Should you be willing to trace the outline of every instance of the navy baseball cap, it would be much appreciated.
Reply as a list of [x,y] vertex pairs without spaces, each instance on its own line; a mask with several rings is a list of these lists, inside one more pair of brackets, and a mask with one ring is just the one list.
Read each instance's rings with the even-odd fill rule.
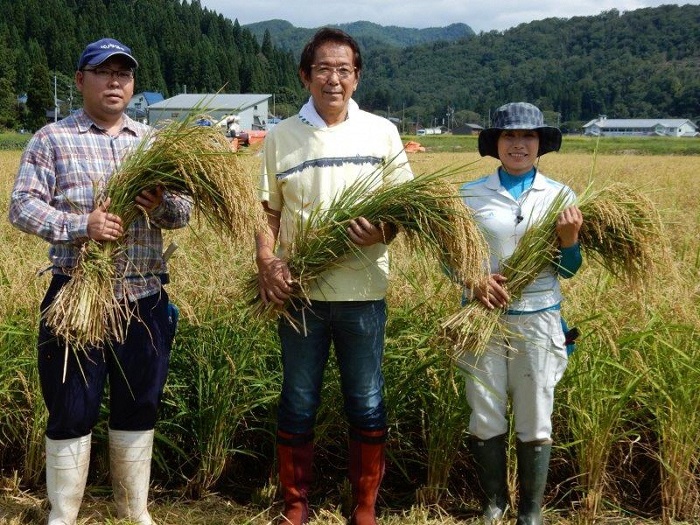
[[88,44],[82,53],[78,62],[77,70],[83,69],[87,65],[98,66],[108,59],[114,56],[120,55],[125,57],[131,61],[133,68],[138,67],[138,63],[132,55],[131,49],[118,41],[110,38],[104,38]]
[[516,102],[503,105],[497,109],[493,119],[493,126],[482,131],[478,138],[478,148],[481,156],[491,156],[498,159],[498,149],[497,144],[500,133],[504,130],[537,130],[540,137],[538,156],[560,149],[562,138],[561,132],[558,128],[545,125],[542,112],[534,105],[524,102]]

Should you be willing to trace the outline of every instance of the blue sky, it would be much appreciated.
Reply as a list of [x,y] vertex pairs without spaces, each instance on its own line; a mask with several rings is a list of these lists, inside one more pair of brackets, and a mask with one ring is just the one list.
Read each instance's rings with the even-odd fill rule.
[[570,18],[576,16],[591,16],[614,8],[621,12],[667,4],[700,4],[700,0],[677,2],[658,0],[542,0],[538,1],[508,0],[497,1],[471,0],[366,0],[350,1],[328,0],[254,0],[245,2],[226,0],[201,0],[202,5],[244,25],[250,23],[274,19],[284,19],[299,27],[317,27],[328,24],[346,23],[364,20],[386,26],[390,25],[415,28],[440,27],[459,22],[467,24],[475,31],[503,30],[524,23],[551,17]]

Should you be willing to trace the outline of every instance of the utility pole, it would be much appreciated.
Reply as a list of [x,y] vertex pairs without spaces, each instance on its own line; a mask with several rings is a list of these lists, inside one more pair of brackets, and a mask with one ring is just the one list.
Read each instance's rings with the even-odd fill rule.
[[55,73],[54,75],[54,122],[57,122],[58,118],[58,107],[57,88],[57,77]]
[[405,101],[402,101],[402,117],[401,119],[402,133],[405,133]]

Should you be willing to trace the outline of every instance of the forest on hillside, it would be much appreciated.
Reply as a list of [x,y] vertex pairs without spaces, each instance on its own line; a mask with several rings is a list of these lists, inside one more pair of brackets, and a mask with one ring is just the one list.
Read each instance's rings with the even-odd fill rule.
[[612,10],[593,17],[553,18],[521,25],[508,31],[483,33],[463,41],[389,51],[377,49],[367,55],[366,90],[361,93],[360,104],[375,108],[410,108],[410,116],[442,117],[451,109],[472,111],[485,123],[488,115],[501,104],[509,101],[526,100],[557,114],[557,120],[565,127],[577,128],[583,122],[603,114],[611,118],[700,118],[700,5],[670,6],[670,5],[622,13]]
[[[195,93],[275,93],[280,103],[298,104],[302,88],[297,78],[295,58],[292,53],[273,47],[269,38],[260,42],[250,31],[214,12],[201,7],[200,1],[156,0],[0,0],[0,90],[0,127],[35,129],[45,121],[45,109],[54,106],[54,78],[58,97],[75,108],[81,104],[73,85],[73,77],[78,57],[87,43],[106,36],[114,37],[131,47],[139,62],[134,92],[149,91],[160,92],[167,97],[184,92]],[[22,108],[18,104],[18,96],[26,94],[27,103]]]
[[[427,30],[379,26],[366,22],[339,25],[361,42],[365,64],[356,98],[364,109],[400,119],[405,130],[408,124],[457,126],[469,122],[487,125],[494,109],[505,102],[524,99],[542,107],[550,124],[575,131],[583,123],[603,113],[611,118],[686,118],[698,122],[700,112],[700,5],[668,5],[625,12],[610,10],[595,16],[535,21],[507,30],[475,34],[465,23]],[[3,16],[0,20],[0,129],[35,129],[45,121],[45,110],[54,106],[54,91],[65,106],[78,107],[81,101],[73,86],[74,64],[86,43],[110,35],[131,46],[140,63],[134,90],[161,92],[166,97],[181,93],[274,93],[278,116],[286,117],[296,111],[306,96],[296,73],[300,47],[314,31],[277,20],[244,26],[202,6],[199,0],[0,0]],[[17,103],[24,94],[27,103]]]
[[[393,45],[388,41],[380,41],[381,32],[375,30],[368,39],[366,25],[346,24],[337,25],[359,39],[363,37],[365,67],[356,98],[362,107],[413,122],[458,125],[465,122],[488,124],[488,118],[495,108],[508,101],[523,100],[532,102],[544,109],[553,123],[574,129],[603,113],[612,118],[685,118],[697,121],[700,117],[700,5],[665,6],[622,12],[610,10],[596,16],[547,19],[524,24],[505,31],[494,31],[413,46]],[[289,28],[285,26],[281,42],[271,31],[273,44],[284,46],[295,40]],[[269,28],[264,22],[249,27],[256,33],[280,26],[271,20]],[[297,55],[301,49],[288,48]],[[300,27],[301,34],[310,31]]]
[[[456,23],[443,27],[436,27],[419,29],[394,26],[384,26],[366,21],[355,22],[332,25],[352,35],[358,42],[362,49],[366,51],[376,48],[401,48],[443,41],[453,41],[474,36],[474,31],[467,25],[463,23]],[[293,51],[298,58],[304,45],[314,34],[318,28],[299,28],[284,20],[275,19],[251,24],[247,24],[242,27],[249,29],[261,42],[267,32],[271,34],[273,42],[276,46]]]

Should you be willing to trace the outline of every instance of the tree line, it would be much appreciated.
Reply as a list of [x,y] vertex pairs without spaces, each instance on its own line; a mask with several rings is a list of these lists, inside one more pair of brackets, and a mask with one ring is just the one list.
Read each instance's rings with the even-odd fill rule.
[[[404,131],[409,123],[420,126],[443,125],[454,128],[466,122],[487,125],[494,109],[507,101],[530,101],[544,110],[549,123],[572,131],[602,113],[611,118],[700,118],[700,5],[667,5],[620,13],[613,9],[596,16],[547,19],[520,25],[509,30],[475,33],[463,23],[428,31],[392,27],[383,32],[373,23],[338,24],[361,42],[366,66],[355,98],[364,109],[401,119]],[[81,103],[72,81],[76,60],[86,43],[110,35],[131,46],[140,63],[134,91],[156,91],[167,97],[180,93],[274,93],[278,116],[294,114],[305,97],[296,72],[300,47],[314,30],[292,27],[288,22],[272,21],[244,26],[204,7],[196,0],[0,0],[3,17],[0,21],[0,127],[36,129],[46,120],[45,109],[54,107],[54,89],[66,110]]]
[[623,12],[611,10],[595,16],[566,19],[551,18],[524,24],[503,32],[493,31],[451,42],[441,42],[405,48],[375,48],[367,50],[365,75],[357,95],[361,105],[428,125],[433,121],[444,124],[451,113],[454,123],[471,122],[488,125],[488,117],[497,106],[510,101],[529,101],[543,109],[564,128],[577,129],[584,123],[603,114],[611,118],[685,118],[698,121],[700,114],[700,5],[666,6]]
[[135,92],[149,91],[160,92],[166,97],[181,93],[275,93],[280,103],[297,104],[301,98],[302,87],[296,75],[296,61],[291,52],[274,47],[268,34],[261,42],[249,31],[239,24],[201,6],[200,1],[156,0],[0,0],[0,87],[0,127],[36,129],[44,123],[46,109],[54,107],[54,90],[66,106],[80,107],[81,101],[73,86],[73,77],[79,55],[87,43],[107,36],[116,38],[130,47],[139,62],[135,83]]
[[[492,111],[505,102],[520,100],[532,102],[543,109],[550,122],[573,130],[601,114],[618,118],[700,118],[700,5],[666,5],[621,13],[613,9],[596,16],[548,19],[523,24],[508,30],[474,34],[469,27],[457,24],[421,35],[425,42],[415,45],[397,37],[398,27],[383,28],[364,22],[336,25],[355,37],[362,44],[365,67],[356,98],[363,108],[425,126],[445,124],[453,127],[467,122],[487,125]],[[287,22],[274,20],[247,25],[259,37],[266,30],[271,32],[274,43],[299,54],[302,44],[314,29],[295,28]],[[417,31],[403,28],[407,34]]]
[[[357,40],[363,50],[388,47],[402,48],[441,41],[454,41],[476,35],[472,28],[463,23],[454,23],[444,27],[437,27],[420,29],[395,26],[384,26],[366,21],[358,21],[349,23],[334,25],[351,35]],[[248,24],[244,25],[261,41],[266,31],[273,35],[273,41],[277,46],[294,51],[298,58],[304,46],[319,28],[299,28],[284,20],[275,19],[266,21]]]

